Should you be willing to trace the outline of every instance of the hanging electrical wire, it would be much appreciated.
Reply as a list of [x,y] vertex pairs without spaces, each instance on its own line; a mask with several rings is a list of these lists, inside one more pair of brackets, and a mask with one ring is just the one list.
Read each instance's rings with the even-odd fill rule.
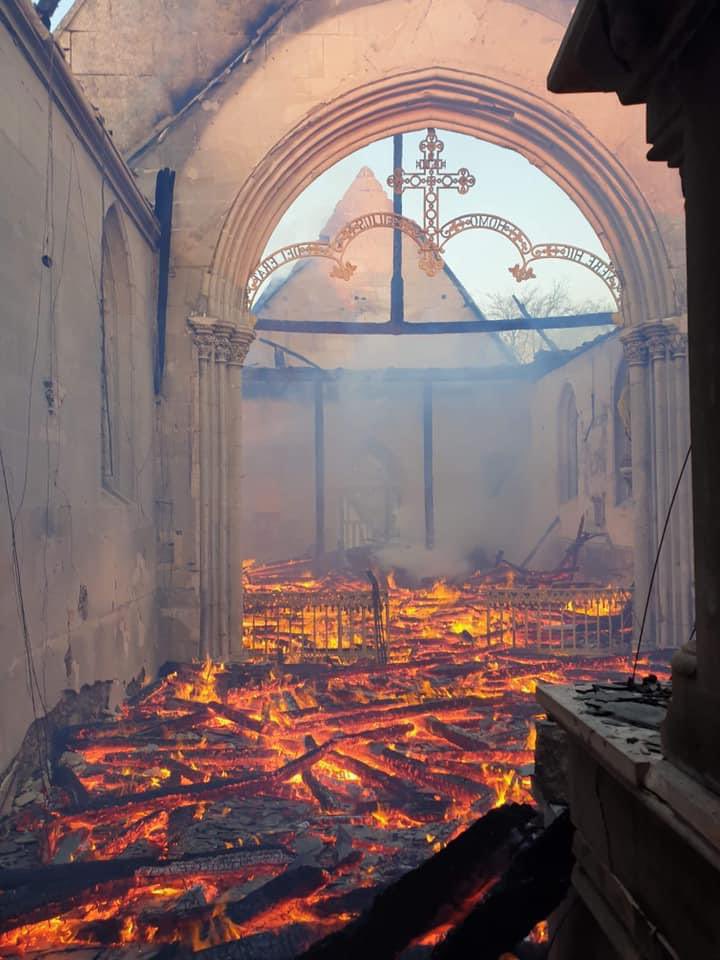
[[662,548],[669,525],[671,514],[676,500],[680,485],[691,455],[692,445],[690,445],[687,451],[670,500],[654,561],[646,596],[631,677],[628,685],[633,686],[635,682],[644,633],[654,584]]
[[23,639],[26,663],[27,680],[29,693],[39,749],[42,769],[47,770],[49,752],[47,738],[47,732],[40,723],[41,716],[47,713],[47,708],[36,670],[33,654],[24,595],[21,567],[18,553],[16,528],[11,499],[5,460],[2,448],[0,446],[0,464],[9,523],[11,566],[16,603]]

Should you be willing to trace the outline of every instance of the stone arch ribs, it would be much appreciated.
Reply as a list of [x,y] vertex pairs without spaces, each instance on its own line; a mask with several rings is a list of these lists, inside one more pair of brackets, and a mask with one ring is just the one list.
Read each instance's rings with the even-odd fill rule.
[[318,107],[278,143],[257,166],[241,188],[223,225],[207,281],[209,311],[216,316],[229,316],[242,309],[243,291],[274,227],[290,204],[318,175],[344,157],[370,143],[402,131],[423,129],[430,125],[478,137],[519,152],[549,176],[570,196],[592,225],[618,269],[623,290],[623,324],[630,325],[677,313],[667,254],[653,213],[637,184],[613,154],[575,118],[536,95],[491,78],[462,71],[436,68],[387,77],[356,89]]

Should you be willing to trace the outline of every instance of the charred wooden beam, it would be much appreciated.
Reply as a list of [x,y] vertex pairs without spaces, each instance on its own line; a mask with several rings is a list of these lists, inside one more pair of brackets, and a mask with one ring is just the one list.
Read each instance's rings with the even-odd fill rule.
[[355,728],[360,729],[366,728],[368,723],[376,722],[383,725],[389,721],[429,713],[457,712],[475,706],[485,710],[502,702],[502,697],[481,698],[470,695],[465,697],[449,698],[440,698],[422,703],[398,706],[385,709],[367,709],[358,714],[357,709],[351,711],[344,708],[342,715],[328,716],[328,721],[343,730]]
[[407,756],[399,751],[385,748],[380,755],[383,761],[415,783],[421,783],[436,792],[442,795],[473,802],[479,798],[478,786],[470,780],[460,776],[451,774],[440,774],[432,772],[426,763]]
[[387,322],[383,323],[330,321],[296,321],[257,317],[256,330],[267,331],[316,334],[377,335],[426,335],[476,333],[487,333],[518,330],[569,329],[600,326],[613,326],[615,315],[607,311],[568,316],[556,316],[528,319],[520,317],[493,320],[489,319],[465,321],[429,322]]
[[422,792],[412,784],[393,775],[377,769],[346,753],[335,752],[331,755],[336,757],[339,763],[359,776],[364,784],[372,788],[378,794],[400,812],[422,822],[432,822],[442,819],[449,804],[447,800],[437,799],[434,794]]
[[313,866],[302,866],[289,870],[271,880],[236,903],[228,903],[226,910],[227,916],[236,924],[246,923],[254,917],[270,908],[287,901],[312,894],[327,882],[328,876],[321,868]]
[[438,944],[432,954],[433,960],[464,960],[468,957],[478,960],[494,960],[523,940],[539,922],[546,919],[560,904],[568,891],[573,863],[572,846],[573,829],[567,811],[536,839],[519,851],[509,868],[474,910]]
[[274,784],[288,779],[307,768],[317,761],[330,746],[328,742],[287,763],[276,770],[268,773],[249,773],[243,777],[228,778],[216,777],[209,781],[178,786],[169,786],[134,794],[132,798],[124,797],[120,799],[112,794],[92,799],[87,805],[81,808],[81,812],[114,808],[118,810],[130,811],[157,801],[168,800],[178,800],[199,796],[204,800],[214,800],[228,795],[249,797],[256,795]]
[[277,931],[271,931],[259,933],[234,941],[194,953],[195,960],[256,960],[287,960],[300,954],[321,934],[323,928],[320,924],[304,923],[291,923]]
[[338,807],[338,803],[331,790],[327,788],[315,777],[310,769],[305,769],[302,774],[302,779],[317,801],[321,809],[325,812],[330,812],[337,811]]
[[465,750],[475,752],[486,752],[492,749],[489,743],[475,734],[455,725],[443,722],[436,717],[430,716],[423,722],[429,732]]
[[0,889],[4,890],[0,902],[0,933],[19,925],[44,920],[74,908],[87,895],[87,891],[104,884],[114,883],[118,892],[123,884],[132,884],[137,876],[152,879],[186,876],[201,873],[218,873],[264,865],[286,866],[291,859],[290,854],[281,847],[262,846],[252,849],[229,852],[225,849],[214,856],[208,853],[186,857],[180,860],[159,862],[156,856],[98,861],[78,861],[67,864],[16,870],[0,871]]
[[391,960],[407,945],[442,922],[444,911],[455,909],[478,889],[502,873],[522,841],[523,834],[535,823],[536,813],[527,805],[509,805],[491,811],[437,854],[390,886],[376,898],[371,908],[359,918],[315,945],[302,955],[302,960]]
[[[226,903],[224,907],[224,916],[234,924],[239,926],[249,922],[266,911],[298,898],[306,897],[315,892],[327,882],[327,875],[321,868],[312,866],[301,866],[294,869],[290,869],[269,880],[260,887],[239,900]],[[210,924],[217,913],[216,907],[212,905],[196,908],[186,911],[179,917],[171,911],[145,913],[143,919],[148,925],[157,928],[157,935],[161,938],[175,934],[178,928],[188,930]]]

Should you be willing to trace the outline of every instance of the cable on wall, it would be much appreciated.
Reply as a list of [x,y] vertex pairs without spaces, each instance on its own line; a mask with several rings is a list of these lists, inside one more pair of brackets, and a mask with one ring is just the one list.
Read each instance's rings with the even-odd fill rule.
[[690,445],[687,451],[674,488],[666,514],[661,536],[658,544],[647,592],[639,634],[632,672],[629,682],[630,687],[634,686],[635,682],[644,633],[648,612],[661,552],[680,485],[691,455],[692,445]]

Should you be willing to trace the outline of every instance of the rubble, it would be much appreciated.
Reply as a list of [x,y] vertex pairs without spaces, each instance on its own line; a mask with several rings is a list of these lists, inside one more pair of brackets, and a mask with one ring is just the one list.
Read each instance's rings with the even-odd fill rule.
[[[85,720],[75,711],[53,735],[48,790],[38,767],[30,768],[27,751],[0,829],[0,953],[100,949],[120,958],[155,955],[180,960],[190,952],[213,960],[291,958],[356,919],[381,891],[456,844],[468,828],[498,806],[531,802],[537,681],[602,682],[624,678],[628,669],[622,657],[600,656],[575,662],[552,651],[479,646],[456,632],[436,634],[405,624],[403,637],[391,643],[387,665],[366,657],[343,663],[328,661],[169,664],[110,717],[96,700]],[[607,688],[590,683],[595,710],[639,703],[651,710],[650,693],[613,699]],[[477,873],[475,888],[463,901],[469,910],[485,889]],[[427,955],[444,931],[438,927],[432,940],[411,947]]]

